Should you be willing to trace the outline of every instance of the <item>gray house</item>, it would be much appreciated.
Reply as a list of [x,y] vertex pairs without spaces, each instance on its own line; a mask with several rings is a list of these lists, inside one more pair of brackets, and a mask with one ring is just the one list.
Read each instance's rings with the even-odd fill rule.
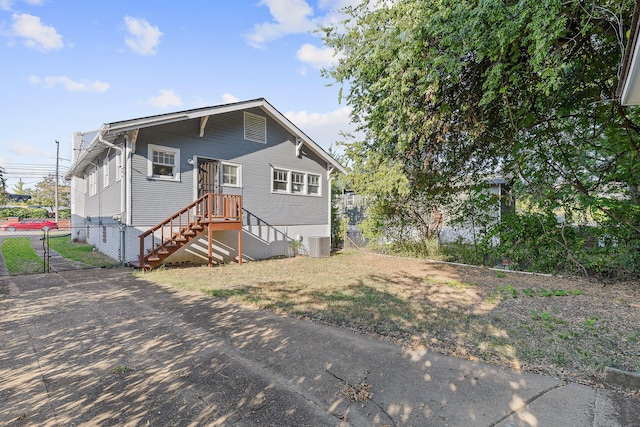
[[345,172],[342,166],[263,98],[253,100],[103,124],[98,131],[74,134],[71,167],[64,178],[71,180],[71,222],[73,238],[88,242],[107,255],[139,267],[151,268],[161,263],[189,261],[218,262],[252,260],[291,255],[292,246],[305,251],[318,242],[327,242],[330,235],[331,185],[332,173]]

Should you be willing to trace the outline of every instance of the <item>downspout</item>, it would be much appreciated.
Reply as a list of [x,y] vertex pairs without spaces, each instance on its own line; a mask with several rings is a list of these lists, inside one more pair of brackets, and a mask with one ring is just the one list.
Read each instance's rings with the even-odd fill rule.
[[98,140],[102,143],[118,151],[118,154],[121,158],[120,163],[121,199],[119,220],[121,257],[121,263],[126,265],[126,242],[125,233],[126,225],[125,227],[126,220],[125,216],[126,208],[126,160],[124,154],[126,150],[104,139],[102,133],[98,133]]
[[335,171],[335,167],[331,166],[327,172],[327,178],[328,210],[328,220],[329,228],[328,233],[330,241],[330,248],[333,247],[332,224],[332,196],[333,198],[332,191],[332,183],[333,177],[330,175]]

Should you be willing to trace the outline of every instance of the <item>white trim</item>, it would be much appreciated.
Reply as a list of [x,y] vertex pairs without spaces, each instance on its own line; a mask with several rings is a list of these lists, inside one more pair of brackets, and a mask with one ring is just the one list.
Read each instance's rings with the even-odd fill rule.
[[115,154],[115,181],[118,182],[122,179],[121,174],[122,176],[122,158],[124,155],[124,150],[121,150],[121,151]]
[[[270,169],[271,191],[274,194],[285,194],[299,196],[322,197],[323,188],[322,181],[322,173],[309,172],[281,167],[274,166],[272,165]],[[286,173],[287,185],[286,191],[284,190],[276,190],[274,184],[274,173],[276,170],[281,171]],[[294,192],[293,174],[303,175],[303,190],[298,192]],[[309,176],[318,176],[318,193],[309,193]],[[281,179],[280,182],[284,182]]]
[[98,167],[94,166],[88,176],[88,193],[90,197],[93,196],[97,195],[97,173]]
[[[242,165],[236,163],[221,161],[219,161],[220,165],[220,180],[221,186],[238,188],[242,188]],[[237,172],[236,177],[236,184],[229,184],[224,182],[224,167],[226,166],[235,167]]]
[[110,184],[110,169],[109,171],[110,163],[108,155],[103,161],[102,165],[103,169],[103,188],[107,188]]
[[[177,148],[148,144],[147,162],[148,166],[147,175],[150,178],[156,180],[180,181],[180,149]],[[154,151],[173,155],[173,165],[167,164],[169,166],[174,168],[174,172],[173,176],[169,175],[162,175],[158,174],[154,175],[153,170],[153,155]]]

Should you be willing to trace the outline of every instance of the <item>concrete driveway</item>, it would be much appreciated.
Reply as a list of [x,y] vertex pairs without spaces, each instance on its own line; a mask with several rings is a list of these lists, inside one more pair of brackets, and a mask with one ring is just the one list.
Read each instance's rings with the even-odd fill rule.
[[176,290],[133,277],[128,269],[70,271],[51,274],[0,277],[0,425],[139,425],[164,426],[228,425],[237,426],[405,425],[422,426],[600,426],[637,425],[640,403],[607,390],[597,389],[544,377],[419,351],[409,351],[375,338],[233,304],[198,293]]

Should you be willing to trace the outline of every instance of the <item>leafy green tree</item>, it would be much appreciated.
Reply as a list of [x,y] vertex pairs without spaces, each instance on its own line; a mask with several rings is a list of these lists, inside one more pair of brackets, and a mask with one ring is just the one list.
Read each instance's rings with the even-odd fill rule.
[[23,182],[20,178],[17,183],[14,185],[13,190],[12,190],[14,194],[21,195],[27,195],[31,194],[31,189],[23,187],[25,186],[24,180]]
[[[35,187],[32,191],[32,202],[35,204],[53,209],[55,205],[55,179],[53,175],[49,175],[35,185]],[[65,207],[70,206],[70,197],[68,192],[62,191],[63,187],[59,185],[58,198],[58,205],[61,207]]]
[[344,9],[346,21],[324,29],[324,42],[340,54],[337,65],[323,72],[342,86],[341,95],[352,108],[352,119],[366,137],[346,145],[345,152],[350,159],[355,189],[369,196],[375,210],[385,217],[396,212],[385,210],[399,199],[407,206],[439,206],[450,202],[460,187],[493,173],[513,177],[516,196],[527,199],[534,209],[547,215],[559,209],[601,213],[601,223],[614,228],[627,244],[636,248],[640,239],[640,110],[622,106],[615,95],[618,68],[625,46],[634,4],[633,0],[595,0],[591,2],[551,0],[524,0],[442,1],[400,0],[389,2],[364,0],[360,5]]

